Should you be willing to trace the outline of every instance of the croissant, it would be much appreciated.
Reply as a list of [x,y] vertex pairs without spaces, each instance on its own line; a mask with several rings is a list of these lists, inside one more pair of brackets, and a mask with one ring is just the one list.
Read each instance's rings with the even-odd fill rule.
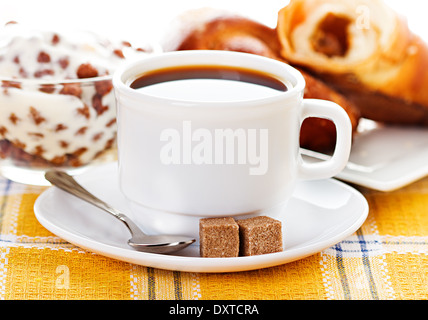
[[223,50],[252,53],[276,59],[280,59],[280,44],[274,30],[264,25],[239,16],[221,16],[210,21],[208,21],[191,32],[187,36],[175,50]]
[[300,66],[320,78],[350,99],[360,109],[362,117],[386,123],[404,125],[428,125],[428,46],[421,38],[411,32],[405,19],[396,13],[381,0],[291,0],[287,6],[280,10],[278,17],[277,32],[281,47],[281,56],[291,63]]
[[[268,27],[265,25],[244,17],[235,15],[223,15],[225,14],[205,19],[201,19],[199,23],[194,25],[176,45],[172,50],[223,50],[236,51],[255,54],[279,60],[285,62],[285,61],[280,55],[281,46],[276,34],[276,30]],[[336,132],[334,124],[329,120],[317,118],[310,118],[305,120],[302,126],[300,138],[300,144],[304,148],[322,152],[331,152],[334,148],[336,141]],[[305,72],[301,70],[306,82],[305,98],[315,98],[333,101],[342,106],[349,116],[355,133],[360,119],[359,111],[347,99],[330,88],[325,84]]]

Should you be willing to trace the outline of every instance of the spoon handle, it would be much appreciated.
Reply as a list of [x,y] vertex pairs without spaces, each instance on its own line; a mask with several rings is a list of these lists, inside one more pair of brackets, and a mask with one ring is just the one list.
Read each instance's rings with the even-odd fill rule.
[[45,173],[45,178],[53,185],[83,200],[98,207],[99,208],[109,213],[124,223],[131,233],[133,235],[144,235],[140,228],[131,220],[125,215],[116,209],[112,207],[92,194],[84,188],[71,176],[64,172],[52,170]]
[[79,198],[88,202],[109,213],[123,222],[126,222],[122,218],[123,215],[117,210],[101,200],[82,187],[73,177],[64,172],[52,170],[45,173],[45,178],[53,185]]

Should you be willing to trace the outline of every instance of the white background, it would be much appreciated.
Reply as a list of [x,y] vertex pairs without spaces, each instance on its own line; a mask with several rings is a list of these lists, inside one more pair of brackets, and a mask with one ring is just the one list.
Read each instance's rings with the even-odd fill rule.
[[[29,25],[54,30],[58,28],[68,28],[93,31],[101,35],[131,41],[133,45],[149,42],[156,41],[163,37],[167,27],[176,16],[190,8],[212,7],[230,10],[259,21],[272,27],[276,26],[277,12],[288,3],[288,0],[114,0],[0,0],[0,26],[12,20]],[[385,0],[396,10],[407,17],[410,25],[413,30],[428,40],[428,19],[426,13],[427,1],[415,0]]]

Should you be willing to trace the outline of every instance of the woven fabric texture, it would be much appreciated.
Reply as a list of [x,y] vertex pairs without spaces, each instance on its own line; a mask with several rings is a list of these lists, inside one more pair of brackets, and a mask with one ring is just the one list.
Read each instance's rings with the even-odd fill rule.
[[398,191],[385,193],[359,188],[369,202],[370,210],[368,219],[356,233],[332,247],[299,261],[270,268],[244,272],[216,274],[169,271],[136,265],[95,254],[68,243],[45,229],[35,218],[33,207],[35,200],[46,188],[22,185],[0,178],[0,300],[19,299],[93,299],[140,300],[161,299],[175,300],[220,299],[248,299],[343,300],[377,300],[428,299],[428,179],[424,179]]

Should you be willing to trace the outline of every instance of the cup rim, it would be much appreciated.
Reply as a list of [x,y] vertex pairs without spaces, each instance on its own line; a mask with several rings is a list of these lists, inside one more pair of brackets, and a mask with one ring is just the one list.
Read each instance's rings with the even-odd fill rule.
[[48,79],[26,78],[0,77],[0,82],[4,82],[14,84],[32,85],[37,86],[42,86],[51,85],[58,86],[66,84],[83,84],[99,82],[104,81],[112,81],[113,76],[110,74],[105,75],[94,77],[86,78],[64,79]]
[[[187,50],[183,51],[164,52],[139,59],[123,65],[113,73],[113,86],[117,94],[123,94],[130,98],[139,100],[143,97],[148,103],[185,107],[196,107],[200,108],[207,107],[245,107],[276,102],[291,98],[303,93],[306,83],[302,74],[295,68],[284,62],[261,56],[249,53],[217,50]],[[129,82],[136,79],[141,73],[151,70],[162,69],[166,67],[192,65],[203,65],[234,66],[234,64],[226,63],[226,59],[235,60],[245,59],[245,63],[235,66],[250,69],[253,69],[248,63],[249,61],[266,63],[271,65],[277,71],[268,73],[292,83],[292,87],[285,92],[281,92],[270,97],[266,97],[253,99],[228,101],[202,101],[175,99],[151,95],[134,89],[129,86]],[[182,57],[198,57],[208,61],[203,63],[182,63],[172,62],[160,67],[150,68],[149,66],[154,65],[161,60],[172,61],[177,58],[182,60]],[[254,67],[253,70],[265,71]],[[143,72],[142,66],[148,66]],[[287,78],[281,75],[287,73]]]

